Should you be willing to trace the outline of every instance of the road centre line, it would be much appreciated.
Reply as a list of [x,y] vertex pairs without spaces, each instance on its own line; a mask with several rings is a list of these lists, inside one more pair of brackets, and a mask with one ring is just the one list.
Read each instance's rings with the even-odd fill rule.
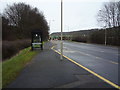
[[118,64],[118,63],[111,61],[110,62],[114,64]]
[[[119,53],[116,53],[110,52],[116,55],[119,55]],[[63,43],[70,46],[74,46],[75,45],[70,45],[66,43]],[[104,50],[100,50],[102,51],[98,51],[101,52],[106,52]],[[76,47],[80,48],[77,46],[76,46]],[[90,50],[90,49],[89,48],[89,50]]]
[[118,63],[111,60],[106,60],[103,58],[96,56],[92,56],[94,55],[84,53],[79,51],[80,52],[76,51],[77,52],[81,54],[86,55],[91,57],[95,57],[96,59],[100,59],[107,62],[114,64],[118,64]]
[[94,56],[90,54],[86,54],[82,52],[77,52],[79,53],[83,53],[81,54],[86,55],[91,57],[95,57],[95,58],[100,59],[107,62],[114,64],[118,64],[119,63],[109,60],[104,60],[104,58],[98,57],[96,57]]
[[[120,89],[120,86],[116,85],[118,84],[115,84],[109,80],[103,77],[89,69],[82,65],[76,62],[68,57],[64,55],[62,56],[65,57],[67,59],[80,67],[81,67],[92,74],[96,76],[107,83],[114,87],[118,89]],[[55,47],[54,45],[51,49],[57,53],[61,55],[62,54],[53,48]]]

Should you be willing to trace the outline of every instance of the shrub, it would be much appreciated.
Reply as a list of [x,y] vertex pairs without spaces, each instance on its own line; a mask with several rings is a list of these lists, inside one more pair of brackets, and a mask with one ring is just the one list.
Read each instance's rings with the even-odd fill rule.
[[22,49],[26,48],[30,46],[30,40],[18,40],[14,41],[3,41],[2,44],[2,60],[3,60],[7,59],[11,57],[17,53]]
[[86,43],[87,41],[87,37],[81,36],[74,36],[72,39],[72,41],[82,42]]
[[91,43],[104,44],[105,40],[105,37],[104,30],[97,30],[99,31],[94,31],[90,36]]

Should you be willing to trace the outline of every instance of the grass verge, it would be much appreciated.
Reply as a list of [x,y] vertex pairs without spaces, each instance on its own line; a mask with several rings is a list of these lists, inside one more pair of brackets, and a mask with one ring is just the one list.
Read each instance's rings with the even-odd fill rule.
[[31,51],[30,49],[32,48],[28,47],[30,48],[23,49],[18,55],[11,58],[12,59],[7,60],[2,63],[2,87],[4,88],[18,76],[22,69],[26,66],[28,62],[32,60],[33,56],[34,56],[38,53],[35,51]]

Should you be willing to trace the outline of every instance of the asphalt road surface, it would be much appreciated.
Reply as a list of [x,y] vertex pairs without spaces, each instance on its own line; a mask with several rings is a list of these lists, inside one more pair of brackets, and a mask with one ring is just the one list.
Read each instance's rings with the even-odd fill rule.
[[[63,54],[68,57],[79,63],[84,66],[98,74],[107,79],[115,84],[119,85],[120,87],[120,80],[118,80],[118,70],[120,71],[120,69],[118,69],[119,63],[118,58],[119,54],[118,52],[118,48],[116,47],[100,45],[92,44],[88,44],[75,42],[63,41]],[[52,41],[57,44],[56,47],[56,51],[57,49],[60,53],[60,41]]]

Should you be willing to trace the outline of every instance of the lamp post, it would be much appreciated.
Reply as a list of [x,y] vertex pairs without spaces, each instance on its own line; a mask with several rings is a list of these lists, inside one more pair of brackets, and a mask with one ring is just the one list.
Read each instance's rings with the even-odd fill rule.
[[107,33],[106,28],[107,26],[105,24],[104,29],[105,34],[104,38],[105,36],[105,40],[104,44],[107,45]]
[[50,28],[51,21],[55,21],[53,20],[49,20],[49,26]]
[[70,38],[69,27],[68,25],[64,25],[67,27],[68,36],[67,34],[67,39],[70,40]]
[[69,26],[67,25],[65,25],[67,33],[68,31],[69,33]]
[[107,43],[107,37],[106,26],[105,27],[105,46]]
[[62,35],[63,29],[63,4],[62,0],[61,1],[61,54],[60,59],[63,60],[63,40],[62,42],[63,38],[62,39],[63,35],[63,33]]
[[[51,26],[51,21],[55,21],[53,20],[49,20],[49,28],[51,31],[50,26],[51,28],[50,24]],[[50,37],[50,36],[49,34],[49,39]],[[50,33],[50,31],[48,32]]]
[[[105,39],[105,40],[104,44],[107,45],[107,34],[106,30],[107,24],[106,23],[107,23],[106,21],[104,27],[105,31],[105,37],[104,35]],[[100,12],[102,12],[101,8],[99,11]]]

